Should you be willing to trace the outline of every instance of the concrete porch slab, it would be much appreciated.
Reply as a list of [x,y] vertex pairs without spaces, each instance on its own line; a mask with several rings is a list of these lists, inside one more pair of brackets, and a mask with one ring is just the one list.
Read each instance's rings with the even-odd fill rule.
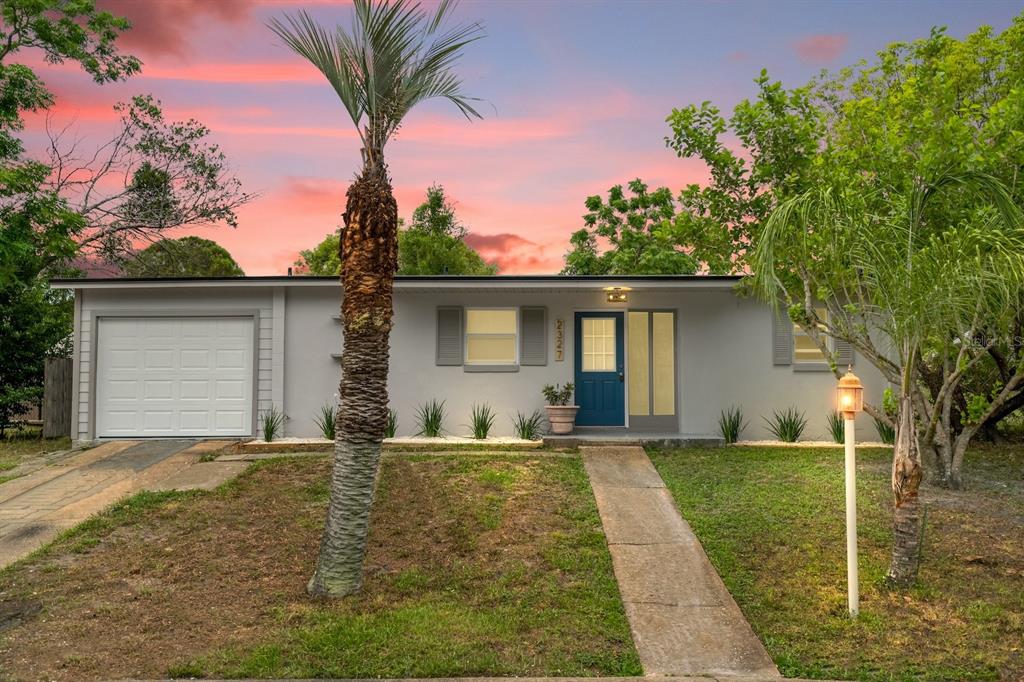
[[633,432],[623,429],[608,430],[604,429],[591,431],[578,427],[575,433],[567,435],[546,435],[543,439],[544,447],[573,449],[583,446],[649,446],[663,448],[702,447],[715,447],[724,446],[724,440],[720,436],[700,434],[660,433],[649,433]]
[[584,457],[585,468],[594,486],[663,488],[664,484],[656,469],[643,451],[635,447],[593,447],[581,446],[580,450]]

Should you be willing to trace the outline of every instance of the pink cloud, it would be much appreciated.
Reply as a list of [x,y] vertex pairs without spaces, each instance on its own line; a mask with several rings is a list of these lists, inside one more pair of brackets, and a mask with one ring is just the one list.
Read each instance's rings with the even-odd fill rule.
[[793,47],[799,57],[803,60],[809,62],[832,62],[844,51],[848,43],[848,36],[844,34],[818,34],[804,37],[794,42]]
[[171,55],[181,57],[189,51],[189,36],[194,33],[199,25],[211,21],[240,25],[247,20],[251,4],[245,0],[177,0],[173,2],[148,0],[101,0],[97,4],[102,9],[126,18],[132,23],[132,28],[119,38],[118,45],[127,51],[153,56]]
[[500,274],[550,273],[559,271],[563,264],[557,245],[547,245],[553,248],[542,248],[539,244],[512,233],[489,234],[469,233],[464,241],[478,252],[485,261],[498,264]]
[[323,76],[311,65],[303,60],[291,62],[236,63],[206,62],[183,66],[144,65],[140,77],[164,80],[178,80],[194,82],[252,84],[273,85],[283,83],[324,83]]

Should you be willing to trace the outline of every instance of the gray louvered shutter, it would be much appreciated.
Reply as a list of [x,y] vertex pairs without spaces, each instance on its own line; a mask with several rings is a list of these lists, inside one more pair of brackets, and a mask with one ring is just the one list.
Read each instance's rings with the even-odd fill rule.
[[463,364],[463,313],[461,307],[437,307],[437,333],[436,364],[440,366],[458,366]]
[[520,311],[520,330],[521,338],[520,365],[527,366],[541,366],[547,364],[547,339],[546,308],[540,307],[522,307]]
[[793,325],[789,318],[785,306],[780,304],[780,308],[772,313],[773,328],[772,332],[772,348],[773,366],[788,366],[792,364],[793,352]]
[[839,369],[844,369],[854,364],[854,359],[855,355],[851,344],[845,341],[834,339],[835,358],[836,364]]

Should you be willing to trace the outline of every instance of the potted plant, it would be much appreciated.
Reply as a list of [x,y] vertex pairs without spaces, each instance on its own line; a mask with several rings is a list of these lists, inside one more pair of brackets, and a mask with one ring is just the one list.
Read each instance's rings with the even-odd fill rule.
[[576,416],[579,406],[569,404],[574,392],[574,384],[568,382],[563,388],[559,384],[551,385],[545,385],[542,392],[548,404],[546,409],[551,428],[551,433],[557,435],[564,435],[572,433]]

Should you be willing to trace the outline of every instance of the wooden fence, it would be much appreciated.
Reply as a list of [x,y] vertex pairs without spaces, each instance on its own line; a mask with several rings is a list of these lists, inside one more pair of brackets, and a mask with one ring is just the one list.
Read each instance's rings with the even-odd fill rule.
[[72,360],[68,358],[46,358],[44,368],[44,396],[42,409],[43,427],[43,438],[53,438],[71,435],[72,383]]

